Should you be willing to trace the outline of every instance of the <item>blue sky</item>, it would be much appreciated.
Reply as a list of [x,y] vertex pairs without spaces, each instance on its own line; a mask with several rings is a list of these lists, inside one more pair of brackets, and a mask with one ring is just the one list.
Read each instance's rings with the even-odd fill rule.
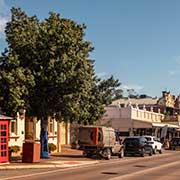
[[163,90],[170,91],[177,96],[180,92],[180,8],[180,0],[28,0],[0,0],[0,51],[2,51],[6,45],[3,30],[5,23],[10,16],[9,11],[12,6],[20,7],[30,16],[35,14],[41,19],[48,17],[48,11],[54,11],[59,13],[66,18],[70,18],[79,23],[85,23],[87,27],[86,34],[86,39],[92,42],[95,49],[91,56],[95,61],[95,69],[97,74],[103,78],[106,78],[112,74],[119,79],[122,84],[121,87],[125,89],[129,88],[133,88],[140,94],[147,94],[153,96],[160,96]]

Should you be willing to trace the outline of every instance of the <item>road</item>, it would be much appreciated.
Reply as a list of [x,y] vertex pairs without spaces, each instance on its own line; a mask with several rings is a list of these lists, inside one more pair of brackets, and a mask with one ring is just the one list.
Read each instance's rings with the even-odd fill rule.
[[157,154],[152,156],[140,157],[126,157],[122,159],[115,158],[109,161],[101,160],[99,164],[93,165],[86,167],[80,167],[68,169],[52,169],[54,170],[46,169],[41,169],[35,170],[31,169],[27,170],[9,171],[1,171],[0,179],[5,180],[15,179],[16,180],[20,180],[24,179],[29,180],[71,180],[108,180],[106,179],[113,180],[138,180],[142,179],[151,180],[180,180],[180,151],[167,151],[162,154]]

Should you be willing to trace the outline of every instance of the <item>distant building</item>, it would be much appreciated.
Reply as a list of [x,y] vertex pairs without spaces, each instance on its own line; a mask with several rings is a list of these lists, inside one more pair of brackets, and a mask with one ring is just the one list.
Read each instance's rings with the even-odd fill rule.
[[[168,92],[163,92],[162,98],[149,98],[151,97],[145,98],[124,98],[117,100],[113,101],[112,104],[106,107],[106,112],[100,121],[100,125],[111,126],[121,132],[122,135],[139,135],[148,134],[155,135],[161,138],[166,138],[170,139],[173,136],[179,136],[180,118],[178,114],[180,112],[178,106],[179,106],[180,98],[179,96],[176,98]],[[167,128],[166,134],[162,133],[164,128]]]

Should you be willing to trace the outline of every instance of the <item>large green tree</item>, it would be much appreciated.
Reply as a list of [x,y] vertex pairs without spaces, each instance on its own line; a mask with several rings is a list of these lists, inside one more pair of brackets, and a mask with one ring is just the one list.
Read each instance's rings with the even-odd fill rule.
[[8,47],[2,55],[0,61],[0,104],[3,111],[10,115],[15,114],[19,108],[25,108],[27,116],[36,116],[43,121],[42,126],[47,130],[47,122],[48,116],[56,115],[60,119],[64,121],[69,120],[73,121],[86,122],[91,124],[102,116],[104,112],[104,105],[111,103],[115,88],[119,86],[119,82],[112,77],[106,80],[100,80],[95,77],[93,61],[88,57],[93,48],[90,42],[84,40],[86,26],[77,23],[69,19],[63,18],[58,13],[51,13],[47,19],[41,21],[35,16],[30,17],[19,8],[12,8],[11,12],[12,14],[11,18],[6,27],[6,38],[8,45]]
[[[90,91],[93,78],[93,65],[89,58],[89,54],[93,49],[90,42],[84,40],[85,32],[85,26],[74,22],[74,21],[60,17],[60,15],[55,13],[50,13],[49,17],[43,21],[39,21],[36,16],[30,17],[19,8],[12,8],[12,14],[10,22],[8,22],[6,29],[6,37],[8,44],[8,50],[1,58],[1,87],[5,88],[1,92],[1,102],[3,111],[5,111],[9,114],[18,110],[18,107],[25,108],[28,116],[36,116],[42,120],[43,127],[47,130],[47,120],[48,116],[60,114],[64,121],[70,119],[75,119],[79,117],[78,112],[79,105],[82,97]],[[10,97],[7,99],[4,97]],[[16,106],[14,105],[18,102]]]

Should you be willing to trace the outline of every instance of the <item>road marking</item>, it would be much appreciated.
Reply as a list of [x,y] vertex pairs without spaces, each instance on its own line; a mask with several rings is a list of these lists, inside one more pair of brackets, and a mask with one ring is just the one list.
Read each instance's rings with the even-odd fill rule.
[[[91,164],[87,165],[85,165],[72,167],[61,169],[52,170],[44,172],[40,172],[31,174],[23,175],[15,176],[1,179],[4,180],[8,180],[21,178],[30,177],[41,175],[49,174],[57,172],[62,172],[70,170],[78,169],[82,168],[86,168],[90,166],[94,166]],[[148,156],[144,158],[141,158],[143,157],[137,158],[129,159],[131,158],[124,159],[121,161],[122,163],[128,161],[129,161],[129,163],[140,160],[144,159],[148,160],[146,159],[151,159],[152,157],[153,156]],[[172,153],[167,153],[165,154],[157,155],[158,157],[167,156]],[[117,158],[117,161],[111,161],[107,163],[110,164],[108,165],[116,164],[118,160]],[[97,166],[101,166],[102,164],[106,164],[105,162],[106,162],[108,161],[104,161],[104,163],[103,162],[98,164],[94,164]],[[118,179],[112,179],[115,180],[120,180]],[[119,178],[121,177],[116,177]],[[57,164],[56,166],[58,166]]]
[[143,174],[148,173],[154,170],[157,170],[171,166],[173,166],[179,164],[180,164],[180,161],[176,161],[178,162],[174,162],[166,164],[165,164],[155,167],[150,168],[143,170],[141,170],[136,172],[130,173],[132,174],[127,174],[120,176],[108,179],[111,180],[121,180],[127,178],[133,177],[139,175],[143,173]]

